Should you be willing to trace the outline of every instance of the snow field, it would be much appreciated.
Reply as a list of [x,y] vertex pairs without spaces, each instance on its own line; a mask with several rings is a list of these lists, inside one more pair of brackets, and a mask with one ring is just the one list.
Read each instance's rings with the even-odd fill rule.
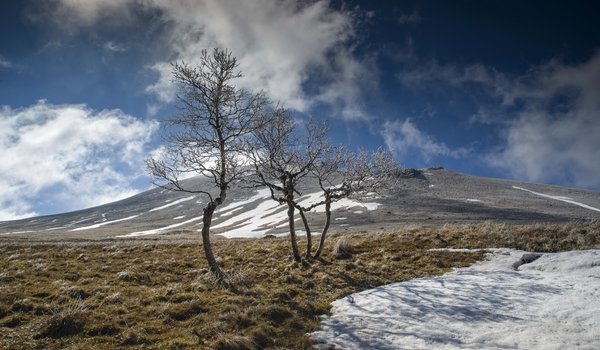
[[332,316],[323,318],[321,330],[310,335],[320,343],[318,348],[325,349],[331,345],[346,349],[594,349],[600,348],[600,250],[593,250],[546,254],[532,263],[520,266],[517,271],[511,267],[525,252],[507,249],[495,249],[490,252],[488,260],[438,277],[423,278],[384,286],[354,294],[333,303]]

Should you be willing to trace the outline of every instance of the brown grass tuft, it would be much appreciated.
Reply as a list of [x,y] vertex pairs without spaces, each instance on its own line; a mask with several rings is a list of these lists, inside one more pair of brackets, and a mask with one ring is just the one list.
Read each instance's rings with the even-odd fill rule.
[[3,319],[0,323],[0,327],[13,328],[14,328],[21,325],[25,322],[23,317],[19,315],[14,315]]
[[76,335],[83,332],[86,321],[86,306],[81,300],[77,300],[59,311],[57,311],[47,319],[45,321],[40,331],[36,336],[40,338],[59,338]]
[[133,330],[129,330],[123,335],[122,340],[120,344],[122,345],[129,346],[142,345],[149,344],[150,342],[147,338],[142,335],[139,331]]
[[207,309],[203,303],[199,301],[191,301],[178,304],[173,304],[169,306],[165,313],[171,318],[178,321],[183,321],[199,315],[206,312]]
[[273,340],[276,330],[274,327],[264,324],[259,326],[258,326],[249,330],[248,335],[252,340],[253,343],[259,348],[267,348],[273,344]]
[[132,282],[144,284],[144,283],[147,284],[151,282],[150,276],[146,273],[142,272],[138,272],[131,269],[127,269],[117,273],[117,276],[118,280],[128,282]]
[[335,259],[350,259],[354,252],[350,237],[346,235],[338,237],[334,244],[333,248],[332,253]]
[[234,335],[221,335],[215,342],[213,346],[214,350],[252,350],[256,349],[256,346],[252,340],[247,337]]

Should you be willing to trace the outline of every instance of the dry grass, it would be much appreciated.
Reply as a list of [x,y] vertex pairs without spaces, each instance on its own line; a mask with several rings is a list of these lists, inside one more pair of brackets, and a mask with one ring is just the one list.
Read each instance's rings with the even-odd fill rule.
[[354,250],[351,241],[351,237],[348,235],[344,235],[337,238],[334,243],[333,247],[332,254],[335,259],[349,259],[353,256]]
[[[466,266],[481,258],[483,253],[464,253],[427,250],[444,247],[467,248],[510,247],[535,251],[555,251],[598,247],[600,243],[600,221],[557,226],[514,226],[486,223],[479,225],[405,229],[381,234],[356,234],[343,238],[332,236],[322,261],[291,263],[288,240],[282,239],[216,241],[215,249],[225,270],[231,272],[230,280],[234,288],[225,289],[215,284],[209,276],[198,244],[161,242],[27,245],[0,241],[0,349],[100,349],[123,348],[182,349],[308,349],[312,344],[305,334],[319,328],[319,316],[328,312],[332,301],[350,293],[388,283],[447,272],[451,267]],[[350,257],[334,258],[340,250],[349,249]]]
[[600,246],[600,220],[592,220],[559,224],[513,225],[503,223],[485,222],[481,224],[457,225],[447,225],[440,228],[422,228],[408,229],[395,232],[398,236],[407,237],[414,237],[415,247],[424,246],[434,246],[438,248],[452,247],[477,249],[495,247],[508,247],[527,251],[548,252],[588,249]]

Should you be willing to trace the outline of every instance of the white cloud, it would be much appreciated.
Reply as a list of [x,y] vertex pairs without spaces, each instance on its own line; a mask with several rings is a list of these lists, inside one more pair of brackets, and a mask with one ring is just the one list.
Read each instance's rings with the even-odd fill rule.
[[107,41],[103,46],[104,50],[112,52],[125,52],[126,50],[125,46],[119,44],[114,42],[115,41]]
[[[245,1],[225,0],[180,1],[174,2],[165,0],[127,1],[104,0],[94,1],[61,0],[56,11],[70,14],[70,25],[90,25],[96,22],[101,25],[103,19],[121,16],[129,22],[133,13],[151,9],[159,11],[169,31],[168,47],[160,49],[170,52],[172,60],[182,60],[192,65],[198,62],[201,50],[217,47],[230,49],[240,61],[240,69],[245,76],[237,84],[254,91],[265,90],[272,99],[294,109],[305,111],[320,102],[338,107],[346,118],[364,117],[360,107],[361,92],[372,70],[368,60],[360,60],[355,57],[351,43],[355,38],[353,13],[345,10],[333,10],[327,0],[303,2],[288,0],[249,0]],[[164,102],[171,102],[175,97],[170,62],[157,62],[149,68],[158,73],[158,79],[146,89]],[[319,80],[318,88],[312,88],[308,95],[305,88],[311,77]]]
[[587,62],[572,66],[564,65],[554,61],[535,70],[529,79],[521,81],[508,91],[504,100],[525,106],[509,124],[504,131],[504,144],[501,149],[489,155],[489,161],[493,165],[510,172],[513,176],[533,181],[554,182],[585,187],[600,188],[600,97],[600,52]]
[[545,115],[534,114],[524,114],[506,130],[505,144],[501,150],[489,155],[489,162],[495,166],[508,171],[512,176],[538,182],[553,182],[586,187],[600,188],[600,180],[598,176],[600,172],[600,123],[579,115],[552,120],[547,119]]
[[468,154],[468,150],[463,148],[457,149],[451,149],[442,142],[438,142],[433,138],[420,130],[417,127],[409,118],[403,121],[388,121],[384,123],[383,128],[382,135],[389,150],[395,153],[403,161],[409,161],[418,155],[427,163],[431,162],[432,158],[441,156],[446,157],[459,158]]
[[44,198],[45,205],[56,205],[56,211],[70,210],[97,205],[127,197],[137,192],[130,183],[143,174],[143,160],[151,137],[158,127],[157,122],[138,120],[118,110],[93,111],[84,105],[54,105],[41,101],[35,105],[20,109],[15,109],[5,106],[0,109],[0,196],[0,220],[13,219],[34,214],[40,198]]
[[2,56],[0,56],[0,68],[3,68],[6,69],[10,68],[14,65],[11,62]]
[[148,104],[146,107],[146,115],[152,117],[157,115],[160,109],[160,105],[156,104],[152,103],[154,104]]

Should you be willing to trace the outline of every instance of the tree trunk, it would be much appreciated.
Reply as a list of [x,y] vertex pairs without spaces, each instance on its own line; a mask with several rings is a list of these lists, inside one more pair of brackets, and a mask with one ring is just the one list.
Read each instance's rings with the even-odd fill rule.
[[325,209],[326,217],[326,221],[320,238],[319,245],[316,252],[314,256],[315,258],[319,258],[321,256],[325,241],[328,230],[330,225],[331,217],[331,199],[326,197]]
[[210,228],[212,221],[212,217],[216,207],[210,202],[203,212],[203,227],[201,232],[204,252],[210,271],[218,282],[223,282],[225,278],[224,274],[220,268],[215,258],[212,250],[212,246],[210,240]]
[[294,219],[294,209],[295,211],[294,205],[290,202],[288,200],[288,216],[290,236],[292,249],[292,254],[295,261],[300,262],[301,260],[301,256],[300,256],[298,247],[296,239]]
[[307,240],[306,246],[305,259],[309,259],[311,257],[312,243],[312,238],[310,228],[303,209],[299,208],[298,210],[300,214],[305,228]]

